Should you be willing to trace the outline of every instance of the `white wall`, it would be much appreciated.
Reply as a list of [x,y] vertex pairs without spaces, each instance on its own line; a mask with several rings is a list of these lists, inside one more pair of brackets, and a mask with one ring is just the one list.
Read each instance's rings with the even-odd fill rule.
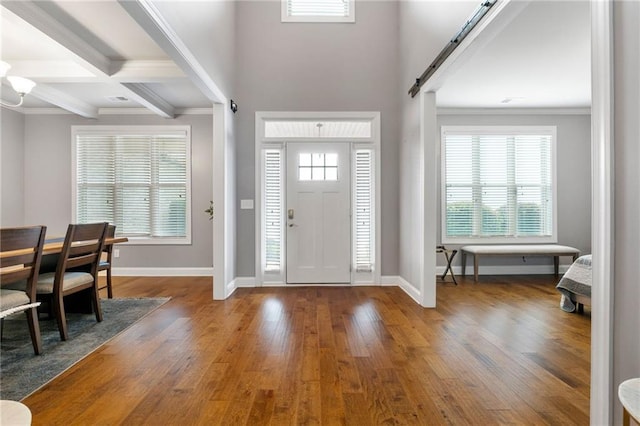
[[640,68],[640,3],[631,1],[625,2],[614,2],[614,111],[615,191],[614,195],[615,205],[614,271],[613,294],[613,318],[614,322],[613,341],[613,361],[614,387],[613,392],[616,403],[614,413],[615,419],[614,424],[622,424],[622,410],[617,398],[617,386],[626,379],[640,376],[640,314],[639,316],[640,296],[638,250],[640,243],[640,145],[640,83],[638,78]]
[[[579,248],[583,254],[591,253],[591,132],[590,115],[521,115],[515,114],[493,115],[439,115],[438,126],[452,125],[557,126],[557,213],[558,243]],[[522,259],[506,257],[488,257],[482,260],[481,272],[484,267],[518,265],[523,266]],[[531,257],[526,259],[526,266],[548,265],[540,271],[552,271],[553,259]],[[441,242],[441,202],[438,196],[438,242]],[[443,257],[439,256],[438,261],[439,266],[446,265]],[[571,264],[571,258],[564,258],[560,261],[566,264]],[[468,268],[472,268],[472,260],[467,260]],[[453,262],[460,266],[460,257]],[[450,245],[451,248],[458,248],[458,245]],[[438,179],[442,176],[439,170]]]
[[235,52],[236,2],[228,0],[186,1],[176,1],[154,0],[154,4],[167,22],[176,33],[206,71],[221,91],[229,98],[233,98],[235,81]]
[[212,267],[213,251],[212,224],[204,210],[208,208],[212,193],[212,137],[213,123],[211,115],[185,115],[169,121],[153,115],[103,116],[95,121],[68,114],[54,115],[26,115],[24,137],[24,224],[43,224],[48,226],[48,236],[63,235],[72,219],[71,156],[71,125],[191,125],[192,142],[192,245],[146,246],[120,245],[120,257],[114,260],[114,267],[161,267],[208,268]]
[[419,96],[412,98],[406,93],[451,38],[461,27],[478,5],[478,1],[401,1],[399,5],[400,55],[400,86],[398,92],[401,96],[400,103],[402,111],[399,180],[399,202],[397,206],[399,213],[399,275],[415,287],[420,284],[424,249],[416,230],[421,229],[423,222],[437,219],[422,217],[423,186],[420,178],[423,174],[421,156],[422,151],[420,133],[420,111]]
[[1,192],[0,203],[0,227],[7,227],[20,226],[24,225],[24,141],[24,116],[17,112],[1,107],[0,116],[1,121],[0,148],[0,188]]
[[[381,111],[381,134],[382,275],[398,275],[398,156],[399,112],[398,93],[403,90],[398,84],[398,1],[373,2],[365,1],[356,3],[356,23],[349,24],[281,23],[281,2],[271,1],[243,1],[237,3],[237,53],[237,101],[239,106],[236,138],[238,199],[253,199],[255,194],[254,145],[254,111]],[[253,210],[239,210],[237,228],[238,255],[237,272],[239,276],[255,276],[255,219]]]

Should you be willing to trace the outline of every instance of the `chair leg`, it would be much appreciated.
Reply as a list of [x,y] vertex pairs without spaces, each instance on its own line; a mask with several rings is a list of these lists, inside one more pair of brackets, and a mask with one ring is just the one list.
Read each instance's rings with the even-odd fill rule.
[[37,307],[26,310],[25,312],[27,319],[32,342],[34,349],[35,354],[38,355],[42,352],[42,345],[41,336],[38,317]]
[[101,309],[99,293],[98,282],[96,277],[94,284],[91,291],[91,298],[97,322],[102,322],[103,318]]
[[113,298],[112,281],[112,277],[111,268],[110,266],[107,270],[107,286],[108,298],[111,299]]
[[66,319],[64,308],[63,296],[61,295],[58,297],[54,297],[52,302],[60,334],[61,340],[64,341],[68,340],[68,335]]

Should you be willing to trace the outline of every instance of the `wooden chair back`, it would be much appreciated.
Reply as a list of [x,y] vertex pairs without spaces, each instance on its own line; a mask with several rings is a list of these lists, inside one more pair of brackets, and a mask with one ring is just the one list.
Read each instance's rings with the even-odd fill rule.
[[[104,245],[103,252],[107,254],[106,262],[110,264],[111,264],[112,260],[113,244],[108,244],[110,245]],[[116,225],[108,225],[106,233],[105,238],[114,238],[115,236]]]
[[27,283],[27,292],[31,301],[35,301],[35,286],[34,284],[37,280],[45,238],[46,230],[46,226],[30,226],[28,227],[6,228],[0,229],[0,266],[1,270],[0,281],[0,285],[8,284],[25,280]]
[[79,224],[70,224],[68,228],[58,262],[56,270],[54,289],[55,294],[55,286],[59,285],[65,272],[71,269],[81,268],[95,277],[97,273],[97,268],[104,245],[104,241],[108,223]]

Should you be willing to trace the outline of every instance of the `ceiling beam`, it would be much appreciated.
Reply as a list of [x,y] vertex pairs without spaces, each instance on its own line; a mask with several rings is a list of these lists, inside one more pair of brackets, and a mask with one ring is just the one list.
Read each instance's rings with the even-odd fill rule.
[[129,60],[125,61],[114,61],[113,66],[118,69],[112,75],[112,79],[122,83],[126,82],[149,83],[164,82],[168,80],[186,80],[187,77],[180,67],[174,62],[170,60]]
[[175,118],[175,112],[174,107],[167,102],[146,86],[144,84],[136,83],[122,83],[122,86],[128,90],[130,98],[144,106],[159,115],[165,118]]
[[49,103],[63,109],[86,118],[98,118],[99,112],[97,108],[69,95],[64,92],[43,84],[37,84],[30,93],[29,95]]
[[46,12],[33,1],[27,0],[22,1],[3,1],[2,6],[9,10],[38,30],[45,34],[71,52],[84,67],[97,76],[109,75],[111,64],[111,60],[96,49],[82,37],[74,32],[70,29],[71,25],[59,21]]
[[183,71],[191,80],[194,85],[210,100],[215,103],[227,103],[227,98],[177,34],[164,18],[155,5],[149,0],[118,0],[119,3],[129,14]]
[[[103,82],[107,77],[98,77],[76,62],[71,60],[11,60],[11,73],[43,83],[80,83]],[[187,80],[187,76],[172,60],[127,60],[125,61],[112,61],[112,74],[109,78],[111,82],[126,83],[161,83]]]

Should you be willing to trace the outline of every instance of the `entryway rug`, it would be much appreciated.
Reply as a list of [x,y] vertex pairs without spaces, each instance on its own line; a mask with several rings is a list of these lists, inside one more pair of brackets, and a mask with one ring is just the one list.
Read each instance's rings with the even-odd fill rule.
[[0,349],[0,398],[19,401],[47,383],[106,342],[169,300],[171,298],[124,298],[122,299],[102,299],[103,322],[97,323],[94,314],[67,314],[69,338],[65,343],[61,341],[55,319],[40,320],[40,325],[43,344],[42,355],[34,355],[25,315],[21,313],[5,318]]

